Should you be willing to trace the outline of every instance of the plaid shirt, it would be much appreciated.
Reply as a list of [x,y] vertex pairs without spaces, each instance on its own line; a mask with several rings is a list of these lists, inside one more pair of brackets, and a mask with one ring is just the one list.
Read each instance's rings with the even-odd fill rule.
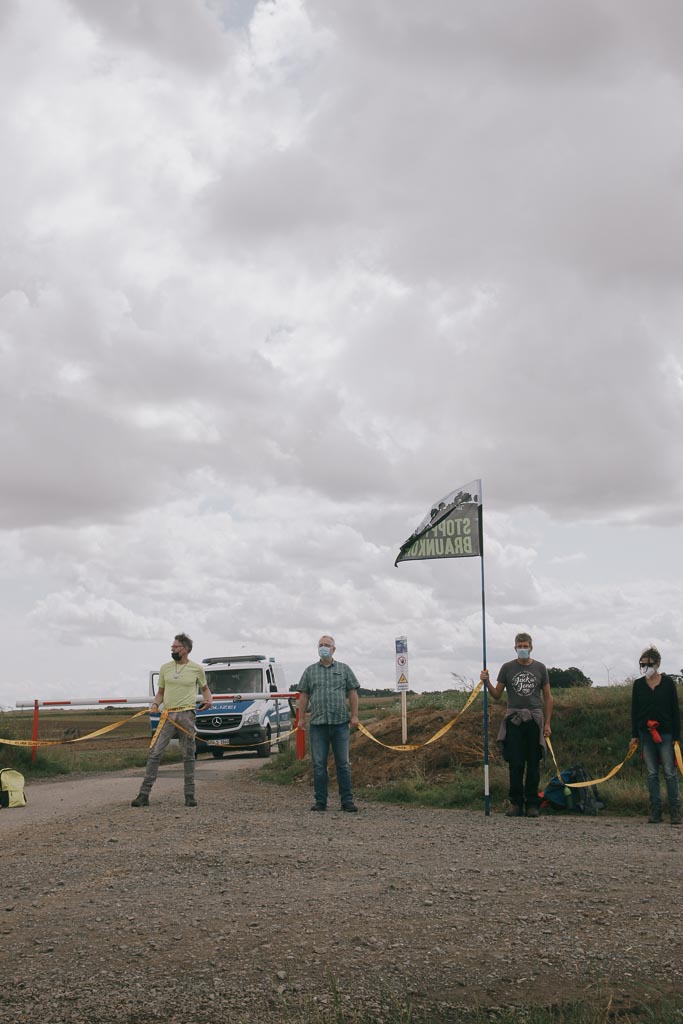
[[350,718],[346,700],[349,690],[359,689],[360,685],[352,670],[345,664],[334,660],[328,668],[319,661],[305,669],[298,686],[299,691],[309,695],[310,722],[312,725],[337,724],[348,722]]

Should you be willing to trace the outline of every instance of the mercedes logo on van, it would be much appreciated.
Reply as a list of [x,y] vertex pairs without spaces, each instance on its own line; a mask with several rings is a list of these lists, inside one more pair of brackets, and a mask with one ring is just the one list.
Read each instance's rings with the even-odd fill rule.
[[211,721],[211,725],[215,728],[219,728],[222,724],[222,719],[219,717],[214,717]]

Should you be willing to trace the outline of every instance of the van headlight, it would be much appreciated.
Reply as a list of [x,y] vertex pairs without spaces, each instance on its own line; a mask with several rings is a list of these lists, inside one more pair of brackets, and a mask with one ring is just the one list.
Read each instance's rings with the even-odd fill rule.
[[260,714],[260,709],[257,707],[253,707],[246,712],[243,717],[243,725],[251,725],[259,722]]

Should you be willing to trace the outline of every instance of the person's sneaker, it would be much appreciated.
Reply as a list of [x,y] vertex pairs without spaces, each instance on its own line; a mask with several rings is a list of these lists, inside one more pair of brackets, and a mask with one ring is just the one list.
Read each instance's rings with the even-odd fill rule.
[[316,801],[310,808],[311,811],[321,812],[325,812],[327,808],[325,804],[321,802]]
[[661,811],[659,812],[651,812],[648,819],[648,823],[662,823],[662,819],[663,820]]
[[189,796],[185,796],[185,807],[198,807],[197,801],[194,796]]
[[526,816],[532,818],[536,818],[540,816],[540,812],[538,807],[536,805],[527,807]]
[[672,826],[680,826],[682,822],[681,815],[680,811],[672,811],[670,817],[670,821]]
[[358,807],[352,802],[342,804],[341,809],[344,812],[354,813],[358,812]]
[[149,806],[149,798],[147,795],[140,793],[136,798],[132,800],[131,805],[133,807],[138,807]]
[[522,816],[522,811],[520,807],[511,803],[509,809],[505,812],[505,816],[511,817],[515,817]]

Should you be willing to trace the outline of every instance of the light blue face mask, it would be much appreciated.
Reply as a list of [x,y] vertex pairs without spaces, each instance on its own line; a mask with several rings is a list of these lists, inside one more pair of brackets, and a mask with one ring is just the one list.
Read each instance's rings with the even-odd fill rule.
[[529,648],[525,648],[518,647],[516,650],[517,656],[519,659],[526,660],[530,658],[531,652]]
[[331,648],[322,644],[318,649],[318,653],[320,658],[325,659],[331,657]]

